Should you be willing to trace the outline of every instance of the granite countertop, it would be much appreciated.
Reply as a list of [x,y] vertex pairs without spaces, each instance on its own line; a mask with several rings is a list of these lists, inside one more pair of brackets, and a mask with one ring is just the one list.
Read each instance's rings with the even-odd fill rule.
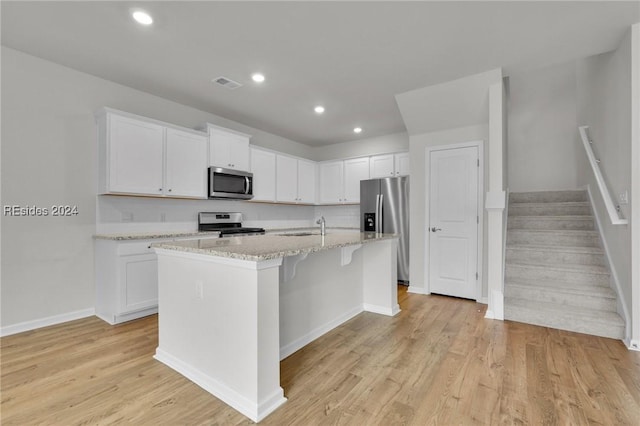
[[255,236],[232,237],[219,239],[199,239],[157,243],[151,246],[156,248],[252,261],[260,261],[349,246],[397,238],[395,234],[358,233],[352,232],[328,232],[324,237],[317,232],[310,235],[278,235],[270,234]]
[[98,234],[94,235],[94,239],[115,240],[139,240],[158,239],[169,238],[192,237],[196,238],[199,237],[217,237],[220,232],[190,232],[186,231],[182,232],[161,231],[157,232],[124,233],[104,234]]

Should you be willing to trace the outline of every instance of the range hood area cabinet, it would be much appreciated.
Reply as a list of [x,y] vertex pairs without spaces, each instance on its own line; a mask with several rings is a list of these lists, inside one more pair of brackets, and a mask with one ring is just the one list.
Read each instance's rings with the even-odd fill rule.
[[209,166],[218,167],[243,171],[250,171],[250,165],[249,146],[251,135],[207,123],[206,130],[209,136]]
[[99,194],[116,194],[203,199],[207,198],[207,164],[208,142],[207,135],[201,132],[114,110],[105,107],[97,114],[99,165]]

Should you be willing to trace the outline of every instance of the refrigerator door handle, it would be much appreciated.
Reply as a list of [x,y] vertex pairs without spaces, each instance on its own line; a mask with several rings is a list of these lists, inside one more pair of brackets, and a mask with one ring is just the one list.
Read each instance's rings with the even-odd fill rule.
[[380,200],[379,205],[379,216],[378,214],[379,220],[379,225],[378,232],[381,233],[383,232],[383,210],[384,194],[380,194],[379,196]]
[[380,194],[376,194],[375,216],[375,232],[379,232],[379,214],[380,198]]

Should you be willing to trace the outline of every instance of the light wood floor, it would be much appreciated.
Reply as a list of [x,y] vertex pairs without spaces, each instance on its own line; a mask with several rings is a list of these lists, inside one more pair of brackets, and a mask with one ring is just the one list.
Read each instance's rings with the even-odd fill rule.
[[[391,424],[435,425],[467,424],[568,424],[637,425],[640,418],[640,353],[629,351],[618,341],[509,322],[484,320],[485,306],[473,302],[438,296],[413,295],[401,290],[399,298],[403,310],[395,319],[364,312],[281,362],[281,382],[289,401],[261,423],[266,425]],[[157,342],[157,320],[155,316],[113,327],[94,317],[1,339],[1,425],[75,425],[79,424],[202,425],[246,424],[251,422],[191,382],[152,358]]]

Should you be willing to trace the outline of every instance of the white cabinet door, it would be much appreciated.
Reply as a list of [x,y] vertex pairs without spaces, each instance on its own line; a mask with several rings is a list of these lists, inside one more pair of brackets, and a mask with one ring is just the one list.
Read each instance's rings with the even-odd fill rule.
[[210,152],[209,165],[219,167],[247,171],[249,170],[249,144],[250,136],[212,125],[208,125],[209,138],[210,144]]
[[379,155],[370,157],[370,179],[378,178],[389,177],[395,176],[394,163],[394,154],[387,154],[385,155]]
[[166,154],[165,195],[174,196],[207,198],[207,137],[174,129],[168,128],[166,132]]
[[354,203],[360,203],[360,181],[363,180],[369,179],[369,157],[364,158],[359,158],[347,160],[344,161],[344,193],[343,202]]
[[276,201],[276,156],[274,153],[258,149],[250,148],[251,162],[251,171],[254,175],[253,184],[253,190],[254,196],[253,200],[258,201]]
[[157,256],[154,254],[143,254],[141,255],[123,256],[119,258],[121,276],[120,285],[120,299],[119,314],[121,314],[157,306],[158,302],[158,275]]
[[343,171],[344,161],[335,161],[333,162],[321,163],[319,167],[320,183],[320,204],[328,204],[339,203],[343,201],[344,169]]
[[316,201],[316,183],[317,167],[316,163],[310,161],[298,160],[298,201],[302,203],[314,204]]
[[109,122],[108,137],[108,175],[107,192],[153,195],[163,195],[163,171],[164,127],[159,125],[116,115],[110,114],[108,118]]
[[280,202],[291,202],[293,203],[298,201],[298,160],[287,156],[277,155],[276,164],[277,162],[276,173],[276,179],[277,185],[276,196],[276,200]]
[[401,153],[395,154],[395,172],[396,176],[408,176],[410,173],[410,157],[408,152],[404,152],[406,153]]

